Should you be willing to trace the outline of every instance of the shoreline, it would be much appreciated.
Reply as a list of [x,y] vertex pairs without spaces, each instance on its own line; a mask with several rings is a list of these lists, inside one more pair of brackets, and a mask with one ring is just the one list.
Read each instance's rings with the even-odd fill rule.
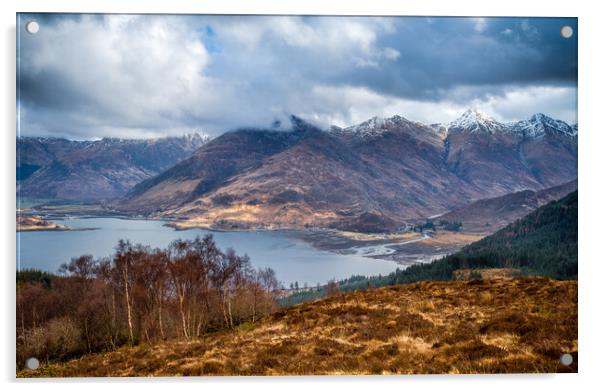
[[[105,213],[78,215],[59,213],[54,212],[45,215],[43,219],[56,220],[106,218],[125,220],[156,221],[163,222],[162,225],[175,231],[184,231],[198,229],[210,232],[260,232],[283,233],[291,236],[308,244],[316,250],[326,251],[342,255],[357,255],[366,258],[390,261],[402,266],[407,266],[420,263],[428,263],[441,258],[480,238],[480,236],[469,233],[454,233],[446,231],[438,231],[430,232],[364,233],[316,227],[306,228],[278,228],[254,227],[227,229],[204,225],[184,226],[178,224],[178,220],[162,217],[156,217],[130,216],[122,214]],[[40,226],[31,228],[17,228],[17,232],[68,231],[77,231],[94,230],[99,228],[81,228],[64,226],[53,228]]]
[[62,227],[27,227],[17,228],[15,232],[49,232],[56,231],[54,232],[73,231],[91,231],[98,230],[101,228],[88,227],[84,227],[80,228],[78,227],[64,226]]

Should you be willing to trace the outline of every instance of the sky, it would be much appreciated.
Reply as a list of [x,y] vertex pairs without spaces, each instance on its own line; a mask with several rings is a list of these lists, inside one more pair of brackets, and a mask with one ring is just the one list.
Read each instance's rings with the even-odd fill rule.
[[[146,138],[197,132],[213,136],[240,127],[268,127],[280,120],[285,126],[291,113],[322,127],[354,125],[374,116],[387,117],[398,115],[428,124],[450,122],[469,108],[480,110],[502,122],[521,120],[540,112],[572,124],[577,122],[577,19],[571,18],[366,17],[284,16],[22,14],[18,14],[17,99],[19,112],[18,131],[22,136],[54,136],[75,139],[93,139],[105,137]],[[25,24],[32,19],[41,25],[37,34],[26,33]],[[560,29],[567,24],[575,32],[569,39],[561,36]]]

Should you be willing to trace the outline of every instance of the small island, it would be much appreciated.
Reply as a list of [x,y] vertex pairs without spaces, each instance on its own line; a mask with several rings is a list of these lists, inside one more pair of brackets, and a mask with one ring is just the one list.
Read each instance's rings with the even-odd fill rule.
[[17,232],[30,231],[56,231],[77,230],[78,228],[71,227],[61,224],[54,223],[45,219],[40,216],[35,215],[17,214],[16,218]]

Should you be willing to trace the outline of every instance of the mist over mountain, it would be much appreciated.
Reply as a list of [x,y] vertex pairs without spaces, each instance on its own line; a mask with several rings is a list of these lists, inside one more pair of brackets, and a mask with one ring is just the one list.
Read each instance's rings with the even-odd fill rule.
[[154,176],[187,157],[199,147],[208,141],[207,137],[196,134],[185,136],[143,140],[136,140],[109,138],[93,141],[75,141],[59,138],[23,137],[17,138],[17,191],[19,196],[42,199],[84,201],[97,201],[122,196],[136,184]]
[[232,228],[263,227],[343,226],[361,221],[360,216],[368,216],[372,225],[380,219],[389,226],[394,222],[440,214],[478,200],[526,190],[541,190],[569,182],[577,177],[577,128],[539,113],[524,121],[505,124],[475,110],[469,110],[450,124],[427,125],[398,116],[387,118],[372,118],[356,126],[323,130],[293,116],[291,130],[241,129],[226,133],[201,147],[189,157],[161,174],[137,184],[117,206],[124,211],[181,218],[184,225]]

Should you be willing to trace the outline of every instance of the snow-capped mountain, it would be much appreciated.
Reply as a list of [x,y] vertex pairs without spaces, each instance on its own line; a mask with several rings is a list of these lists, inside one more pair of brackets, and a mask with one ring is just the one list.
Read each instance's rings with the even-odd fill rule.
[[369,138],[381,135],[394,128],[412,123],[412,122],[401,116],[396,115],[388,118],[373,117],[359,124],[345,128],[333,127],[332,130],[336,133],[358,136],[362,138]]
[[517,132],[522,133],[525,137],[532,138],[541,137],[550,132],[553,133],[569,136],[577,136],[577,124],[571,126],[562,121],[551,118],[543,114],[539,113],[534,115],[529,120],[524,120],[509,124],[508,127]]
[[488,115],[479,111],[472,109],[470,109],[465,112],[457,119],[449,123],[447,127],[448,131],[461,131],[476,132],[483,131],[488,133],[492,133],[500,131],[507,131],[507,127],[504,124],[497,121]]
[[497,132],[502,132],[510,134],[514,133],[521,135],[525,138],[535,138],[543,136],[548,133],[572,137],[578,136],[578,124],[570,125],[560,120],[554,119],[541,113],[535,114],[528,119],[515,122],[505,123],[500,122],[485,113],[470,108],[457,119],[447,124],[436,123],[428,126],[435,131],[447,133],[451,131],[456,131],[472,133],[483,132],[493,134]]
[[199,148],[191,156],[158,175],[136,185],[120,203],[120,209],[137,213],[160,213],[171,217],[201,219],[217,227],[345,227],[362,220],[362,216],[386,216],[386,220],[402,221],[441,213],[479,199],[496,197],[525,190],[541,190],[569,182],[577,178],[577,139],[571,136],[555,136],[566,129],[561,123],[536,116],[534,120],[544,123],[544,128],[561,129],[553,135],[547,130],[543,137],[524,137],[521,126],[531,125],[530,121],[509,126],[475,110],[470,110],[448,125],[429,126],[398,116],[383,118],[374,117],[358,125],[345,128],[333,127],[325,131],[297,117],[291,117],[291,129],[243,129],[225,133]]
[[397,115],[387,118],[373,117],[359,124],[343,128],[336,126],[330,128],[331,133],[368,139],[381,135],[393,129],[408,126],[430,129],[436,133],[445,137],[449,132],[480,133],[494,134],[498,132],[521,135],[526,138],[534,138],[543,136],[547,132],[551,134],[558,134],[570,137],[577,136],[578,130],[577,123],[571,126],[560,120],[554,119],[540,113],[534,115],[528,119],[515,122],[503,123],[480,111],[473,109],[469,109],[458,118],[448,123],[436,123],[426,126],[419,122],[409,120],[404,117]]
[[182,138],[183,141],[186,141],[195,149],[204,144],[205,144],[210,141],[211,137],[208,135],[203,133],[195,132],[193,133],[188,133],[183,135]]
[[421,122],[409,120],[399,115],[395,115],[389,118],[373,117],[359,124],[343,128],[331,125],[330,132],[339,135],[363,139],[371,139],[384,134],[394,129],[405,128],[430,129],[441,137],[447,137],[450,132],[457,133],[494,134],[501,133],[528,138],[539,138],[547,133],[571,137],[575,137],[578,133],[578,124],[569,125],[561,120],[557,120],[540,113],[534,115],[528,119],[515,122],[503,123],[480,111],[473,109],[469,109],[458,118],[448,123],[436,123],[424,126]]

